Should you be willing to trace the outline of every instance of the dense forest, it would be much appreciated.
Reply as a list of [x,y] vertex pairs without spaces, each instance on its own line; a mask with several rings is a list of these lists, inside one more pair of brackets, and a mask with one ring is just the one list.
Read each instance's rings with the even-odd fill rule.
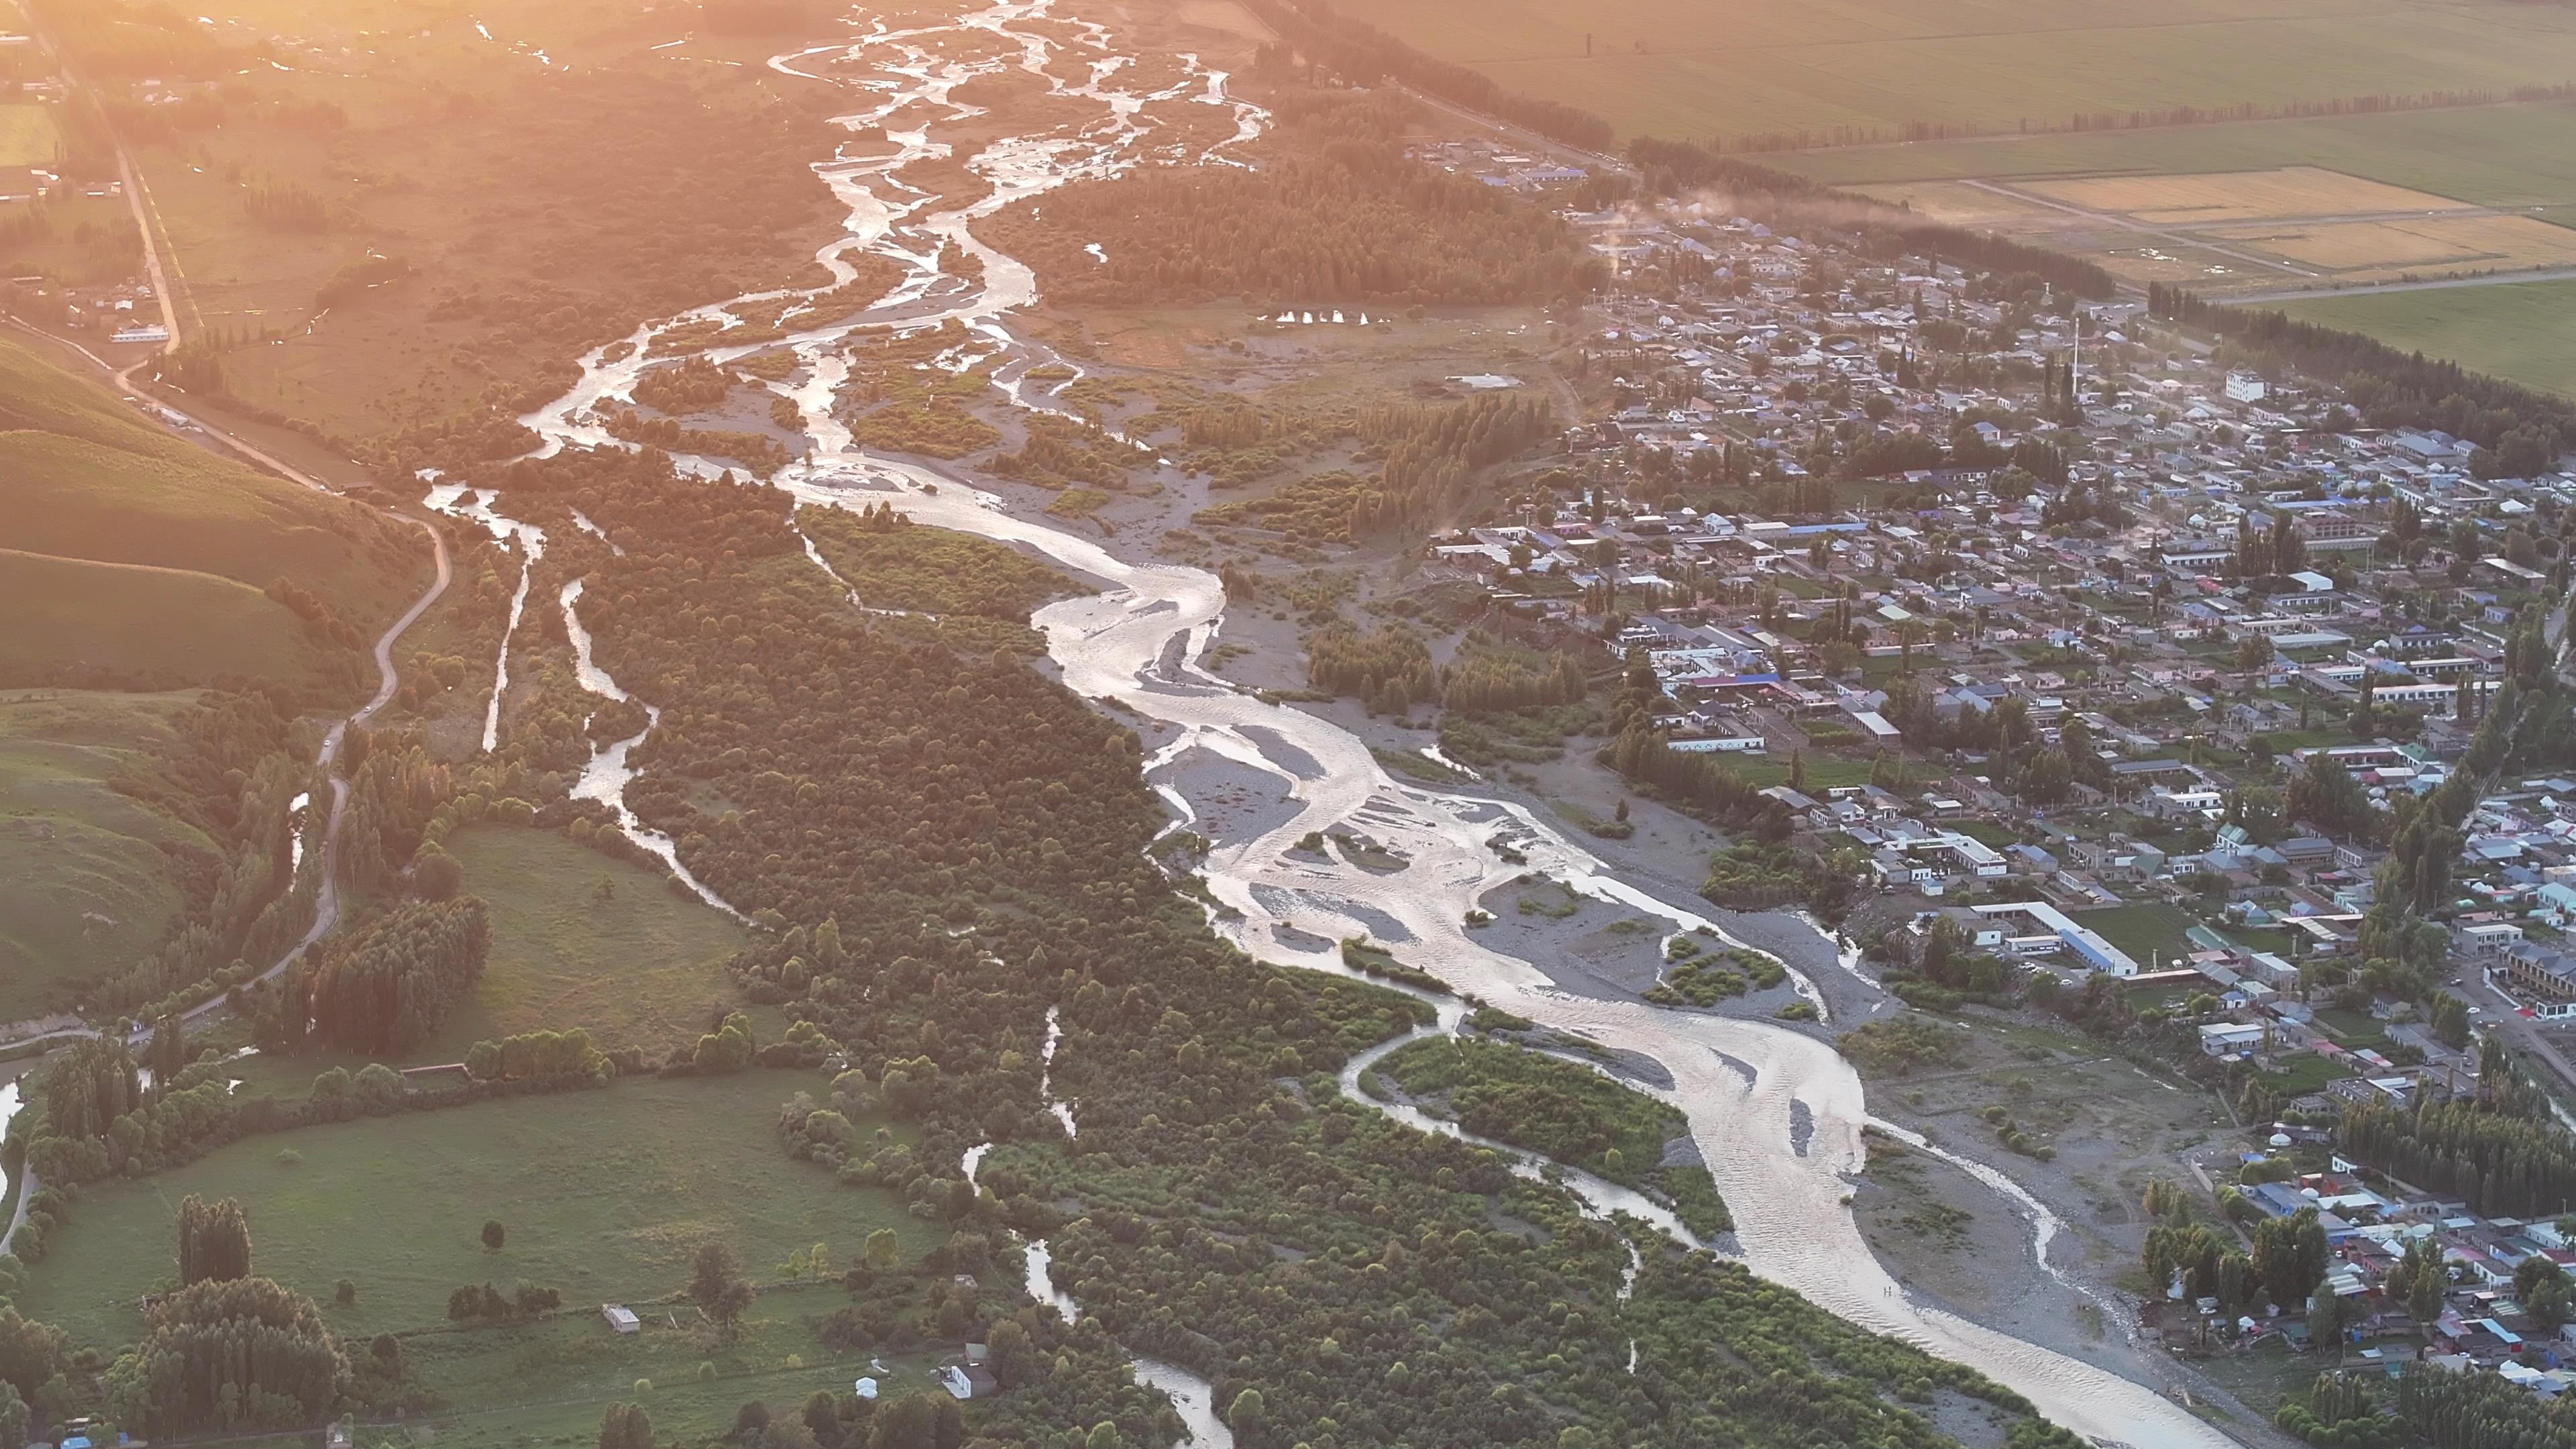
[[[1402,139],[1415,106],[1400,94],[1289,90],[1274,102],[1275,130],[1264,140],[1261,169],[1215,164],[1151,167],[1111,180],[1079,181],[976,223],[980,237],[1035,267],[1046,295],[1056,304],[1158,304],[1237,297],[1265,309],[1285,306],[1540,303],[1588,293],[1600,269],[1554,215],[1511,194],[1421,166],[1406,155]],[[1084,249],[1101,246],[1105,265]]]

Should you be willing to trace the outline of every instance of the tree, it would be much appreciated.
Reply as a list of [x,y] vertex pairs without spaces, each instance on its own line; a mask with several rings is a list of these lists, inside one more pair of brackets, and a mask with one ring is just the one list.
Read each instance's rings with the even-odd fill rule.
[[1226,1422],[1238,1435],[1257,1436],[1263,1431],[1266,1408],[1264,1398],[1260,1390],[1247,1388],[1238,1394],[1226,1415]]
[[653,1431],[649,1417],[641,1407],[620,1402],[611,1404],[604,1413],[598,1439],[598,1449],[653,1449]]
[[461,863],[433,841],[423,845],[414,857],[411,868],[413,889],[425,901],[445,901],[453,898],[463,883],[463,869]]
[[688,1296],[703,1308],[710,1308],[739,1277],[738,1259],[729,1247],[719,1242],[710,1242],[701,1246],[695,1254]]
[[1114,1423],[1109,1421],[1102,1421],[1093,1428],[1084,1441],[1084,1449],[1125,1449],[1126,1442]]
[[322,1325],[319,1309],[311,1301],[263,1278],[199,1281],[164,1300],[154,1311],[149,1334],[105,1371],[101,1383],[109,1413],[117,1423],[156,1435],[181,1434],[206,1429],[270,1429],[315,1423],[348,1392],[351,1370],[338,1342]]
[[191,1193],[181,1204],[178,1233],[179,1279],[183,1287],[206,1281],[222,1281],[248,1277],[251,1267],[251,1244],[245,1217],[238,1202],[229,1198],[210,1205]]
[[900,1261],[900,1245],[898,1236],[892,1228],[880,1228],[871,1233],[864,1244],[863,1257],[866,1266],[875,1271],[889,1271],[897,1267]]
[[995,1325],[987,1338],[991,1367],[997,1381],[1006,1389],[1037,1381],[1044,1376],[1045,1368],[1025,1328],[1015,1320],[1005,1319]]
[[486,1250],[497,1251],[503,1247],[506,1240],[506,1229],[498,1219],[485,1221],[480,1232],[480,1239]]

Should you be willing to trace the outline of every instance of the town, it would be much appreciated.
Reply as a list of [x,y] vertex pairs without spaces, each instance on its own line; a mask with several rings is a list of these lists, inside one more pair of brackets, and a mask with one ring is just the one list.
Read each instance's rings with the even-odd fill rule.
[[[2552,446],[2481,447],[2435,425],[2381,423],[2280,354],[2175,323],[2170,294],[2085,301],[2037,278],[1887,256],[1839,218],[1757,221],[1718,201],[1565,213],[1619,275],[1582,350],[1610,418],[1568,431],[1563,462],[1504,519],[1434,539],[1426,555],[1505,611],[1650,665],[1664,749],[1709,757],[1785,808],[1800,840],[1858,866],[1873,922],[1901,921],[1896,989],[1933,932],[2058,995],[2107,991],[2240,1112],[2231,1177],[2189,1164],[2219,1221],[2199,1224],[2169,1183],[2145,1246],[2144,1335],[2198,1355],[2277,1337],[2355,1369],[2414,1362],[2491,1370],[2548,1397],[2576,1382],[2565,1268],[2576,1264],[2565,1133],[2534,1109],[2550,1145],[2510,1183],[2377,1147],[2355,1123],[2532,1091],[2576,1092],[2564,1024],[2576,1017],[2576,773],[2561,702],[2501,771],[2465,764],[2483,720],[2520,684],[2555,687],[2575,480]],[[1588,172],[1489,142],[1425,147],[1426,162],[1570,207]],[[2435,792],[2456,779],[2479,793],[2429,871],[2409,866],[2396,928],[2373,930],[2400,816],[2430,820]],[[2318,1294],[2273,1292],[2239,1269],[2291,1226],[2321,1242]],[[1712,482],[1751,491],[1758,513],[1688,506]]]

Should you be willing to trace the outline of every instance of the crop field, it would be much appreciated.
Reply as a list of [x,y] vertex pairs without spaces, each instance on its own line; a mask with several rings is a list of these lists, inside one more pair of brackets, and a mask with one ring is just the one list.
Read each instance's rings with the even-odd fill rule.
[[2311,166],[2255,171],[2142,176],[2112,176],[2024,182],[2020,189],[2090,210],[2118,213],[2158,225],[2198,224],[2366,213],[2421,212],[2465,209],[2468,204]]
[[2534,387],[2576,396],[2576,282],[2549,281],[2415,291],[2395,291],[2286,303],[2280,310],[2320,324],[2364,332],[2394,346],[2455,360],[2466,366]]
[[454,834],[446,845],[464,867],[464,890],[484,898],[491,911],[492,949],[477,991],[423,1053],[422,1060],[454,1060],[464,1044],[521,1032],[583,1027],[603,1049],[634,1044],[660,1050],[691,1040],[710,1026],[711,1013],[733,997],[723,964],[750,937],[716,909],[670,890],[664,874],[609,857],[552,832],[487,824]]
[[2131,282],[2185,282],[2210,293],[2317,288],[2451,274],[2519,271],[2576,265],[2576,230],[2529,214],[2503,214],[2447,196],[2310,165],[2240,171],[1864,183],[1856,189],[1945,221],[2024,237],[2096,259]]
[[2576,16],[2494,1],[2457,5],[2308,0],[2259,7],[2229,0],[2144,8],[2105,0],[1862,3],[1852,0],[1786,7],[1752,0],[1623,0],[1577,8],[1535,0],[1381,0],[1366,17],[1419,47],[1484,72],[1509,88],[1600,113],[1622,133],[1692,138],[1846,129],[1892,137],[1910,121],[2008,131],[2063,123],[2078,114],[2287,102],[2560,82],[2576,62]]
[[[821,1073],[754,1071],[724,1078],[624,1079],[606,1089],[526,1097],[249,1137],[170,1173],[86,1188],[20,1297],[20,1309],[63,1327],[76,1343],[114,1347],[137,1332],[136,1298],[174,1275],[176,1208],[187,1194],[240,1200],[252,1226],[255,1269],[331,1306],[339,1278],[356,1284],[355,1304],[325,1308],[333,1329],[345,1336],[439,1327],[450,1290],[465,1284],[527,1282],[557,1288],[576,1317],[600,1302],[659,1299],[685,1286],[694,1250],[712,1240],[730,1245],[755,1283],[774,1280],[785,1256],[821,1241],[836,1265],[854,1261],[868,1233],[892,1225],[909,1260],[944,1239],[945,1231],[909,1216],[889,1191],[840,1187],[827,1170],[789,1158],[770,1128],[776,1107],[799,1090],[827,1094]],[[505,1224],[505,1247],[486,1251],[478,1234],[487,1218]],[[481,1401],[515,1397],[506,1386]]]
[[145,766],[168,734],[167,720],[191,700],[190,694],[125,695],[45,690],[0,693],[0,1021],[21,1021],[62,1003],[60,994],[79,982],[127,965],[155,947],[180,901],[165,848],[212,851],[205,837],[108,788],[105,781],[120,769]]
[[58,135],[50,108],[41,104],[0,105],[0,167],[21,167],[42,165],[53,160],[57,151]]
[[2576,205],[2576,105],[2516,105],[2265,122],[1987,138],[1782,153],[1761,160],[1836,185],[1970,179],[2023,180],[2039,177],[2126,174],[2170,175],[2312,167],[2484,206],[2522,208]]

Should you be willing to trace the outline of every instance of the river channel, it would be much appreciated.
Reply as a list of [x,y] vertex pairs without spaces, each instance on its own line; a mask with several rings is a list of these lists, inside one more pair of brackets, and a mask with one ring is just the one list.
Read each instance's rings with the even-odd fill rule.
[[[1519,805],[1392,779],[1361,740],[1325,719],[1243,694],[1197,665],[1226,622],[1224,588],[1208,571],[1116,554],[1101,543],[1007,511],[997,499],[925,466],[858,448],[831,410],[848,366],[839,345],[859,328],[961,322],[1023,406],[1046,407],[1016,381],[1048,354],[1014,334],[1011,314],[1037,300],[1033,272],[970,235],[971,219],[1076,178],[1116,174],[1158,148],[1147,101],[1229,107],[1238,129],[1203,158],[1257,135],[1266,118],[1190,57],[1177,87],[1130,94],[1112,83],[1131,64],[1100,25],[1053,16],[1050,0],[1008,0],[950,23],[870,33],[772,60],[772,70],[845,84],[865,105],[841,123],[897,143],[894,157],[822,159],[813,169],[848,208],[846,233],[817,256],[839,283],[853,273],[846,256],[871,250],[903,261],[908,277],[873,316],[787,337],[805,364],[801,381],[778,389],[798,406],[814,450],[775,480],[803,501],[856,508],[893,499],[918,522],[1024,545],[1109,585],[1104,592],[1053,603],[1036,616],[1067,687],[1166,723],[1182,736],[1156,759],[1199,745],[1275,775],[1296,805],[1294,816],[1257,837],[1214,840],[1205,871],[1216,896],[1238,916],[1221,926],[1251,955],[1285,966],[1340,970],[1339,959],[1307,942],[1402,927],[1404,959],[1508,1012],[1659,1062],[1733,1216],[1742,1261],[1841,1317],[1976,1368],[2019,1391],[2055,1421],[2106,1445],[2217,1446],[2232,1442],[2181,1406],[2140,1384],[1911,1299],[1881,1267],[1857,1228],[1849,1198],[1872,1118],[1860,1078],[1826,1040],[1788,1027],[1567,994],[1534,965],[1487,948],[1464,922],[1480,895],[1533,869],[1690,929],[1704,918],[1628,881]],[[981,114],[947,98],[963,81],[1007,66],[1045,78],[1056,94],[1098,101],[1102,117],[1082,131],[998,140],[965,158],[996,190],[971,208],[940,211],[889,173],[947,148],[931,136],[941,122]],[[711,305],[584,356],[579,384],[526,419],[545,447],[613,445],[592,408],[631,393],[654,333],[718,314]],[[1413,863],[1392,877],[1290,852],[1301,836],[1351,822]],[[937,276],[937,257],[949,241],[983,264],[980,284]],[[1088,80],[1069,82],[1049,69],[1061,51]],[[2055,1222],[2023,1194],[2044,1243]],[[956,37],[979,41],[962,60],[942,50]],[[706,353],[720,364],[756,349],[715,347]],[[1192,1393],[1186,1374],[1164,1386]]]

